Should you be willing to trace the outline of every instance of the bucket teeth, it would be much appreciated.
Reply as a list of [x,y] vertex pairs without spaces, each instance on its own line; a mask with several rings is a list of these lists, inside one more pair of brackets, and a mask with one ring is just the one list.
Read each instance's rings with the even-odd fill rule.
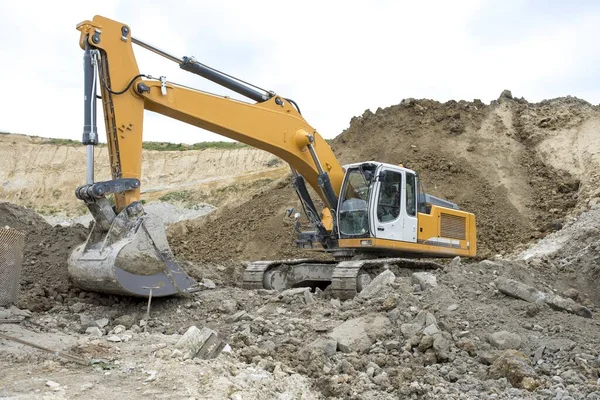
[[86,242],[75,249],[69,259],[69,275],[75,284],[83,289],[103,293],[148,297],[159,297],[191,292],[198,288],[198,283],[183,271],[177,262],[168,244],[163,221],[145,213],[139,203],[133,203],[113,219],[108,230],[103,232],[99,224],[95,224]]

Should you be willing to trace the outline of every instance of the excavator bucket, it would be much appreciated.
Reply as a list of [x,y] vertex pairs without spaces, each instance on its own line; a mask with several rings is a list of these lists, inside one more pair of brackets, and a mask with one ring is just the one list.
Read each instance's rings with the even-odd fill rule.
[[163,221],[144,212],[141,203],[135,202],[126,207],[117,216],[104,198],[104,203],[100,202],[88,205],[95,219],[94,225],[85,243],[79,246],[71,253],[68,264],[69,275],[75,285],[86,290],[103,293],[144,297],[159,297],[173,295],[179,293],[189,293],[197,289],[198,283],[184,272],[175,259],[168,244]]

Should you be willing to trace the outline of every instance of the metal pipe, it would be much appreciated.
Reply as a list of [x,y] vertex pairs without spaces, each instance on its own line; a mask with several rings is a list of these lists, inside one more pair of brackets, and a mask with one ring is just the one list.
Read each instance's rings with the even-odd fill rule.
[[319,160],[317,155],[312,144],[310,142],[307,146],[312,157],[318,170],[319,174],[323,174],[325,172],[324,171]]
[[97,111],[96,106],[96,83],[98,67],[97,58],[97,51],[91,49],[86,40],[85,42],[84,61],[84,123],[82,141],[83,144],[97,144],[98,137],[97,133],[96,120]]
[[186,71],[193,73],[218,84],[239,94],[258,102],[262,102],[267,100],[272,96],[266,92],[262,93],[235,79],[205,65],[198,62],[191,57],[187,57],[179,58],[167,52],[136,38],[132,37],[132,42],[143,48],[155,53],[179,64],[180,68]]
[[133,43],[134,43],[146,49],[164,57],[170,60],[179,64],[183,64],[183,59],[181,59],[164,51],[141,40],[133,37],[131,39]]
[[90,144],[87,145],[86,168],[86,183],[89,184],[93,184],[94,182],[94,145]]

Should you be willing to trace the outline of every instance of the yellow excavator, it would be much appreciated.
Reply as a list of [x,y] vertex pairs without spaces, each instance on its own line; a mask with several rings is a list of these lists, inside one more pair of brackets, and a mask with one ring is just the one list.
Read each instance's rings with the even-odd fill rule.
[[[402,166],[370,161],[341,165],[325,140],[303,117],[297,104],[292,100],[248,83],[200,63],[193,57],[177,57],[132,36],[128,25],[101,16],[77,24],[84,53],[84,126],[82,143],[87,146],[87,182],[76,189],[77,198],[84,201],[94,218],[94,224],[86,242],[75,249],[69,257],[69,274],[75,284],[84,289],[105,293],[147,297],[156,297],[193,292],[200,285],[178,265],[168,243],[163,222],[145,212],[140,200],[143,118],[145,109],[161,114],[269,152],[289,163],[293,176],[292,185],[298,195],[305,214],[314,229],[304,232],[298,230],[296,242],[299,247],[332,253],[332,262],[307,259],[251,262],[245,267],[243,287],[249,288],[282,289],[307,285],[329,286],[333,296],[343,299],[351,298],[361,291],[375,273],[392,265],[424,268],[437,265],[432,261],[414,260],[461,256],[472,257],[476,254],[476,217],[448,201],[426,194],[416,172]],[[133,50],[134,44],[177,63],[182,69],[212,81],[251,100],[246,102],[205,92],[140,73]],[[94,147],[98,142],[96,103],[99,97],[103,107],[112,180],[94,182]],[[317,193],[324,205],[323,211],[317,210],[306,183]],[[111,193],[114,197],[114,205],[108,200]]]

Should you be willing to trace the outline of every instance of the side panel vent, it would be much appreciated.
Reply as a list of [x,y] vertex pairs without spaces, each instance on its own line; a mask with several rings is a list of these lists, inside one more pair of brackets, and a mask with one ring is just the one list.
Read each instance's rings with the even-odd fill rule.
[[464,217],[454,215],[445,213],[441,213],[441,219],[440,236],[443,237],[461,240],[466,240],[466,218]]

